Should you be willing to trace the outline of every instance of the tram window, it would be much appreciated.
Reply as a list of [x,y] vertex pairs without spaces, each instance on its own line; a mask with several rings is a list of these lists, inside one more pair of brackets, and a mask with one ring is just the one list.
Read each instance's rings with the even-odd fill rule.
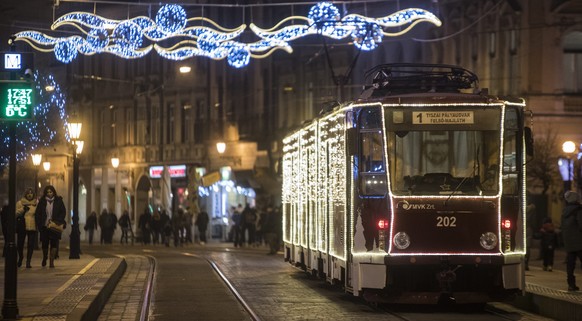
[[360,171],[360,193],[363,195],[383,195],[387,193],[386,184],[385,167],[382,144],[382,136],[380,131],[371,131],[369,132],[362,132],[360,135]]
[[518,194],[518,179],[517,156],[517,115],[515,109],[507,109],[505,119],[505,127],[503,151],[504,151],[503,158],[503,173],[502,177],[503,181],[503,194]]
[[457,195],[495,195],[498,191],[499,166],[494,162],[499,159],[499,131],[490,130],[478,131],[409,131],[407,135],[403,137],[395,132],[387,132],[388,143],[387,147],[392,193],[399,195],[447,195],[453,193]]
[[360,159],[360,172],[366,172],[370,173],[385,172],[385,167],[383,158],[382,147],[382,139],[381,134],[378,130],[373,132],[367,132],[361,133],[361,139],[360,144],[361,148]]
[[372,109],[367,109],[363,110],[360,116],[360,121],[359,121],[361,130],[362,129],[371,129],[380,128],[382,127],[380,109],[378,108],[370,108]]

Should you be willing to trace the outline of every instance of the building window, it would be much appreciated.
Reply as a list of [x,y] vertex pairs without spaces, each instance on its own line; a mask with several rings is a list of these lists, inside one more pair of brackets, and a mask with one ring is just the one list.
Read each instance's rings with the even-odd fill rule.
[[174,116],[174,105],[175,104],[171,103],[167,105],[167,124],[166,139],[166,143],[169,144],[174,143],[175,139],[174,134],[175,136],[175,130],[174,125],[175,127]]
[[160,115],[159,108],[158,106],[153,106],[152,109],[152,115],[151,124],[152,122],[151,131],[151,144],[158,144],[159,142],[160,124],[159,119]]
[[112,146],[117,146],[117,129],[116,131],[117,125],[117,113],[115,109],[111,109],[111,134],[112,142],[111,140]]
[[563,68],[564,90],[565,93],[582,93],[582,31],[576,31],[570,33],[564,37],[563,50],[564,55],[563,62]]
[[494,58],[496,54],[496,33],[494,32],[490,32],[489,35],[489,45],[488,43],[489,51],[489,56],[492,58]]
[[130,108],[126,110],[125,121],[125,145],[131,145],[133,142],[134,120],[133,122],[133,112]]
[[192,109],[192,105],[188,102],[184,102],[182,103],[182,107],[180,110],[181,116],[180,114],[181,126],[181,141],[182,143],[186,143],[191,141],[191,132],[192,122],[190,118],[191,111]]
[[101,128],[100,126],[99,144],[101,147],[105,147],[105,144],[106,140],[105,136],[108,131],[108,123],[106,120],[106,113],[104,110],[100,115],[100,120]]

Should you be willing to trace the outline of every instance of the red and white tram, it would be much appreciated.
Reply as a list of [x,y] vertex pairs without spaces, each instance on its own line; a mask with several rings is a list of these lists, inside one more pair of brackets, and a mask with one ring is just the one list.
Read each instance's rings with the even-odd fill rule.
[[393,64],[379,66],[370,71],[373,81],[357,101],[339,105],[291,133],[284,140],[282,166],[283,237],[286,260],[332,283],[341,283],[348,292],[372,302],[423,303],[449,302],[470,303],[500,300],[524,292],[525,218],[525,159],[531,148],[531,131],[525,126],[526,106],[522,99],[503,99],[478,89],[478,79],[473,73],[457,66]]

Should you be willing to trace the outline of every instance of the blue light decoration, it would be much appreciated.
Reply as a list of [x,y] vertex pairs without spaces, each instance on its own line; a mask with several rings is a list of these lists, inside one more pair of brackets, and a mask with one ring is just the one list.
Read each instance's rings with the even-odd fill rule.
[[[433,14],[423,9],[413,8],[405,9],[381,18],[370,18],[356,14],[349,14],[340,19],[339,10],[330,2],[321,2],[312,7],[307,17],[295,16],[286,18],[270,29],[262,29],[251,23],[249,27],[256,35],[265,40],[275,39],[287,42],[309,35],[320,35],[339,40],[351,36],[354,46],[365,51],[373,50],[382,42],[383,36],[398,36],[407,32],[419,22],[429,22],[437,26],[442,26],[441,21]],[[292,20],[302,20],[306,22],[302,25],[292,25],[277,29],[285,23]],[[408,24],[410,26],[393,33],[385,32],[384,28],[400,27]]]
[[[301,16],[287,17],[270,29],[262,29],[251,23],[248,27],[261,39],[251,44],[235,41],[247,27],[245,23],[233,29],[224,28],[208,18],[200,17],[187,18],[186,12],[182,6],[174,4],[168,4],[161,6],[153,20],[148,17],[140,16],[124,20],[112,20],[91,13],[79,12],[68,13],[58,18],[50,28],[55,30],[63,26],[73,26],[85,34],[59,38],[55,38],[36,31],[24,31],[16,33],[16,41],[25,41],[35,49],[44,52],[54,52],[56,59],[64,63],[68,63],[74,60],[78,54],[89,55],[100,53],[110,53],[126,59],[144,58],[153,48],[163,58],[175,60],[183,60],[198,56],[218,60],[227,59],[227,63],[236,68],[247,66],[252,58],[258,59],[267,57],[276,50],[283,50],[289,53],[293,51],[289,42],[308,35],[320,35],[334,39],[341,40],[351,36],[354,46],[365,51],[374,50],[382,41],[384,36],[396,36],[406,33],[419,22],[429,22],[437,26],[441,26],[441,22],[434,14],[422,9],[406,9],[381,18],[371,18],[356,14],[350,14],[341,18],[340,12],[331,2],[321,2],[311,7],[307,17]],[[409,26],[394,33],[385,32],[384,28],[399,27],[406,25]],[[162,46],[159,42],[176,40],[174,45],[167,47]],[[280,27],[290,21],[301,21],[305,24],[297,24]],[[193,23],[207,23],[212,26],[189,25]]]
[[[60,87],[52,75],[41,76],[38,72],[35,72],[33,80],[35,90],[37,97],[34,109],[34,120],[18,122],[16,126],[16,138],[19,146],[23,146],[18,151],[16,155],[17,161],[22,161],[29,157],[30,152],[44,146],[57,143],[65,139],[68,140],[68,133],[63,129],[67,127],[67,117],[65,109],[66,101],[66,97],[61,91]],[[2,122],[0,125],[0,135],[2,143],[0,146],[0,168],[7,166],[10,154],[8,148],[10,139],[7,123]],[[52,86],[53,90],[49,92],[44,89],[48,86]]]

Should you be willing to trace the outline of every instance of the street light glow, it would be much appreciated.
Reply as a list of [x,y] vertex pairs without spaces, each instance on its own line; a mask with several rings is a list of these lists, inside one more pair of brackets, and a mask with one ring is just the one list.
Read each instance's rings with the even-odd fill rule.
[[31,154],[32,160],[34,166],[39,166],[42,160],[42,154]]
[[191,67],[189,66],[181,66],[179,69],[180,73],[189,73],[191,71]]
[[562,149],[564,153],[570,154],[575,152],[576,146],[574,142],[570,141],[563,142]]
[[68,125],[68,129],[70,137],[72,140],[76,140],[79,139],[82,126],[82,123],[73,122],[69,122]]
[[81,154],[83,150],[84,145],[84,141],[82,140],[76,140],[74,143],[74,144],[76,147],[76,154]]
[[51,167],[51,163],[49,161],[45,161],[44,163],[43,161],[43,169],[47,172],[49,171]]
[[117,169],[120,163],[120,162],[119,158],[115,157],[114,157],[112,158],[111,159],[111,163],[114,168]]
[[218,142],[216,145],[217,150],[219,154],[223,154],[225,152],[226,148],[226,144],[223,142]]

